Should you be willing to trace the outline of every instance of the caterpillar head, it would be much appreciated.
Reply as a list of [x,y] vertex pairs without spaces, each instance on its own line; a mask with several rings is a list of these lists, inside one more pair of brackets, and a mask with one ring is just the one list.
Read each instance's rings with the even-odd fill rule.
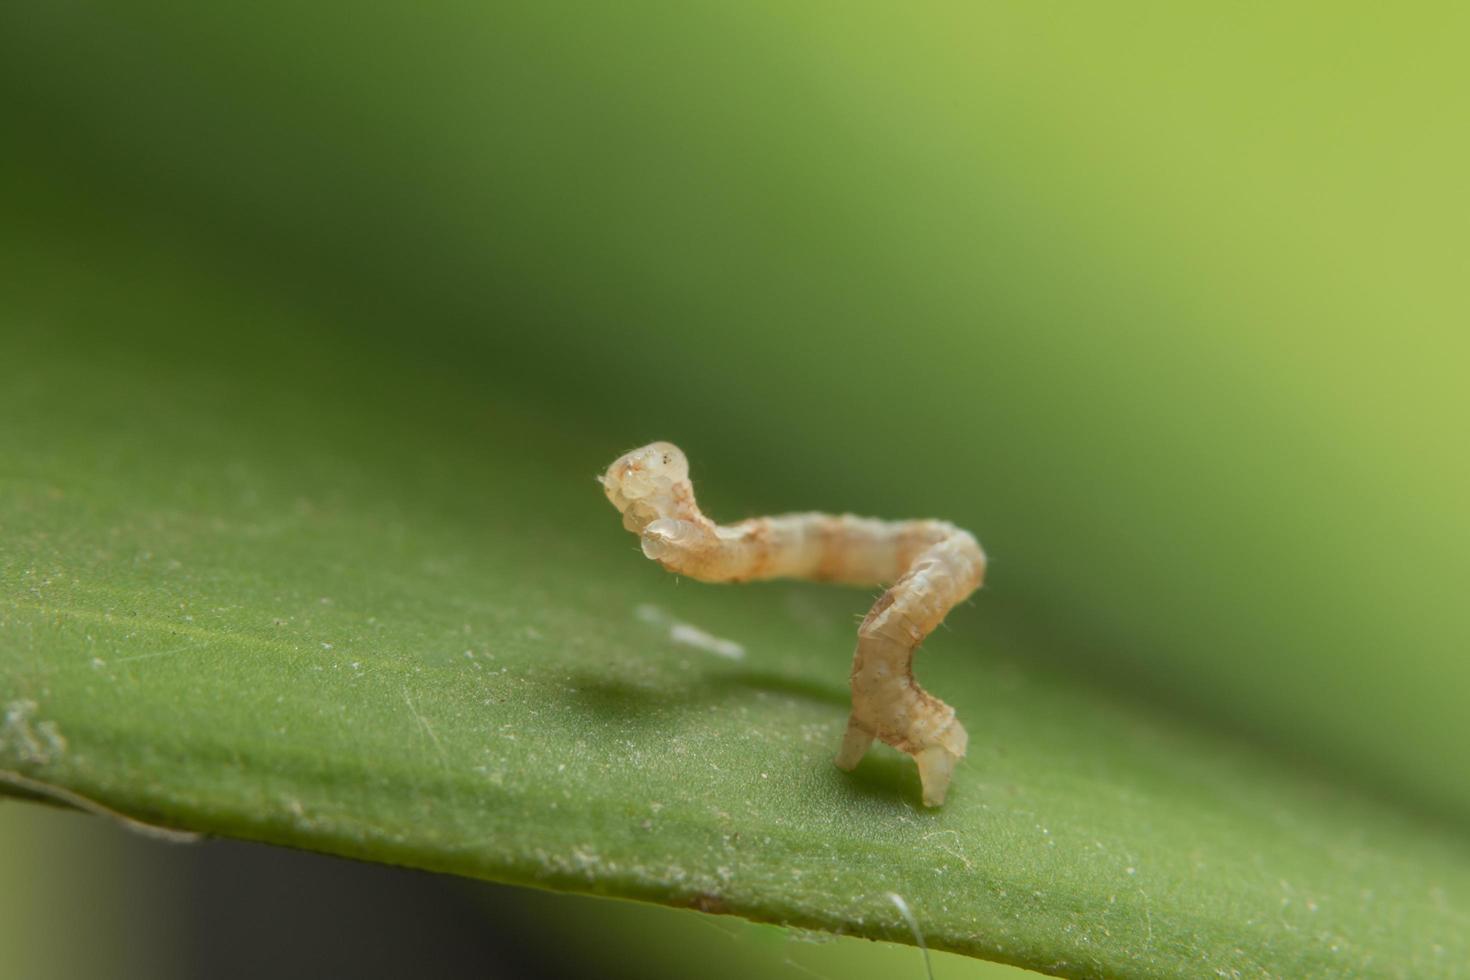
[[612,463],[599,479],[609,500],[625,517],[624,524],[637,531],[653,520],[673,516],[677,500],[687,496],[687,492],[675,490],[688,485],[688,462],[683,452],[670,442],[655,442],[625,454]]

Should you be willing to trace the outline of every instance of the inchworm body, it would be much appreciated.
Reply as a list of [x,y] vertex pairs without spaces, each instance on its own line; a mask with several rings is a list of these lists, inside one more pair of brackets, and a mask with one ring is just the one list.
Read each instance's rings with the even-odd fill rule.
[[730,526],[716,525],[697,508],[685,454],[671,443],[657,442],[619,457],[599,479],[627,529],[640,536],[643,553],[670,571],[706,582],[739,582],[779,577],[864,585],[891,583],[860,625],[851,676],[852,709],[836,765],[853,770],[876,738],[916,758],[925,805],[942,805],[956,763],[965,755],[967,735],[951,707],[921,689],[911,673],[915,649],[955,605],[969,597],[983,582],[987,560],[975,536],[947,522],[932,520],[886,521],[843,514],[800,513],[750,519]]

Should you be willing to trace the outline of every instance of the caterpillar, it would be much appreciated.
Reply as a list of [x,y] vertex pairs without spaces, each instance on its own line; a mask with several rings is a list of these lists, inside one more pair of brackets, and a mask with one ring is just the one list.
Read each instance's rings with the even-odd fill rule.
[[966,754],[967,734],[951,707],[922,689],[912,675],[913,652],[951,609],[983,585],[987,559],[974,535],[947,522],[935,520],[886,521],[847,514],[799,513],[753,518],[728,526],[717,525],[697,508],[686,455],[670,442],[656,442],[618,457],[598,479],[608,498],[621,514],[625,528],[639,536],[643,553],[669,571],[705,582],[734,582],[786,578],[864,585],[891,583],[861,622],[851,673],[851,712],[835,764],[846,771],[856,767],[876,738],[915,758],[926,807],[943,804],[956,764]]

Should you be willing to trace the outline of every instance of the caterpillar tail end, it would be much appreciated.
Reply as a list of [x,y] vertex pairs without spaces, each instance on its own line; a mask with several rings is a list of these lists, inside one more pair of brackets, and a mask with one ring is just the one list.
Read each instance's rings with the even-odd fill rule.
[[955,768],[966,752],[968,741],[968,734],[958,720],[952,718],[935,743],[927,746],[914,753],[922,784],[922,801],[925,806],[937,807],[943,804]]
[[955,766],[961,757],[942,746],[935,745],[924,749],[914,755],[922,785],[922,802],[927,807],[938,807],[944,803]]
[[[938,807],[944,803],[955,767],[965,754],[967,735],[963,727],[955,720],[947,727],[943,744],[933,744],[912,753],[920,775],[922,803],[927,807]],[[876,736],[854,720],[850,719],[839,751],[834,761],[839,770],[851,771],[857,767],[874,741]]]

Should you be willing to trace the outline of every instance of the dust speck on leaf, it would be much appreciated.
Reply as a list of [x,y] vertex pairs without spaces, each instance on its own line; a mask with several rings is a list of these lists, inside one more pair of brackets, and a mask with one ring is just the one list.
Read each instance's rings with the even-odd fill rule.
[[46,765],[61,757],[66,752],[67,742],[55,722],[47,720],[33,721],[39,708],[37,702],[27,699],[19,699],[6,704],[3,724],[0,728],[0,751],[13,751],[24,762],[36,765]]
[[743,659],[746,651],[742,645],[734,641],[714,635],[694,625],[674,619],[658,607],[650,604],[643,604],[636,607],[635,614],[640,621],[666,629],[668,638],[673,642],[732,660]]

